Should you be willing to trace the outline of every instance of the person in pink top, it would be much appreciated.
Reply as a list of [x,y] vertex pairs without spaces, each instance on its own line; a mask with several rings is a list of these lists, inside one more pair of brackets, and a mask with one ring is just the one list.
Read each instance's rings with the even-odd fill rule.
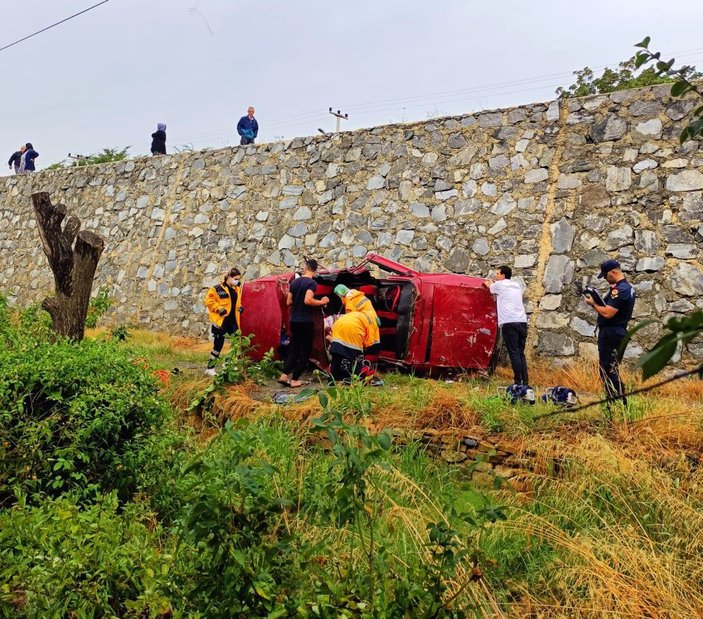
[[522,288],[518,282],[512,280],[512,269],[507,266],[501,266],[496,273],[495,280],[484,280],[484,284],[496,298],[498,323],[504,343],[510,359],[514,377],[514,384],[529,385],[527,363],[525,355],[525,349],[527,337],[527,317],[523,301],[523,293]]

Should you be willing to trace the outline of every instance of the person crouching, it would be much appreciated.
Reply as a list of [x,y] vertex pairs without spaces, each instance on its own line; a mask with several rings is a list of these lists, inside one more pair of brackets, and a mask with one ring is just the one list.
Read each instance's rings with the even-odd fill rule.
[[373,333],[370,321],[362,312],[353,311],[339,317],[333,324],[331,335],[329,335],[331,359],[331,372],[333,379],[337,382],[350,380],[353,376],[366,377],[370,375],[364,359],[364,349],[374,344]]
[[362,291],[355,289],[351,289],[341,283],[334,288],[334,293],[340,297],[346,314],[355,311],[360,312],[367,317],[369,331],[370,331],[369,337],[372,341],[372,344],[366,347],[364,351],[365,359],[371,363],[374,368],[377,362],[380,349],[380,326],[381,322],[371,301]]
[[240,271],[236,268],[232,268],[223,278],[222,283],[211,288],[207,291],[204,302],[212,324],[211,331],[214,339],[213,346],[205,373],[212,376],[216,375],[215,367],[225,342],[225,336],[235,333],[240,327],[241,295]]

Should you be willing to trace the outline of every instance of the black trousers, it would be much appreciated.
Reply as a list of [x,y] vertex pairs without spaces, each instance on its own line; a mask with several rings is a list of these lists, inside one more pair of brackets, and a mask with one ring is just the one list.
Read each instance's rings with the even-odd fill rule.
[[527,364],[525,354],[525,350],[527,335],[527,323],[523,322],[505,323],[501,326],[502,337],[509,356],[514,376],[514,383],[525,385],[529,385]]
[[213,336],[213,351],[220,353],[224,345],[226,335],[231,335],[235,333],[237,329],[236,321],[229,321],[226,319],[220,328],[213,324],[211,327],[211,331]]
[[243,145],[254,144],[255,139],[253,138],[247,138],[243,136],[241,136],[240,143],[240,145]]
[[362,354],[349,348],[348,356],[340,353],[332,352],[331,357],[331,372],[332,376],[336,382],[348,381],[355,375],[359,375],[364,365],[364,358]]
[[291,330],[290,342],[287,356],[284,365],[283,372],[288,375],[294,380],[298,380],[302,373],[307,369],[312,349],[314,334],[314,322],[290,322]]
[[599,327],[598,338],[599,368],[600,377],[604,384],[607,397],[620,397],[625,405],[627,401],[624,395],[624,391],[619,372],[619,364],[620,358],[618,352],[619,347],[627,332],[624,327],[606,327]]

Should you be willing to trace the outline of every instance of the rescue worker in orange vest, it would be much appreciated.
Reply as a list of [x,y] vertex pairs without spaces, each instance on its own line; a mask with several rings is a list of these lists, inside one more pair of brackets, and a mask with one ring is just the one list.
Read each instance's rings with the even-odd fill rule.
[[364,350],[365,358],[374,365],[377,361],[380,348],[380,331],[379,329],[381,322],[371,301],[362,291],[349,288],[342,284],[338,284],[334,289],[334,293],[341,298],[345,313],[355,312],[360,312],[366,316],[369,324],[370,337],[374,342]]
[[236,268],[232,268],[228,273],[224,275],[222,283],[211,288],[207,291],[204,301],[212,324],[211,329],[214,339],[213,346],[205,373],[212,376],[216,375],[215,367],[225,342],[225,336],[233,334],[240,328],[241,298],[241,291],[242,285],[240,280],[241,272]]
[[373,371],[365,360],[363,354],[364,350],[374,344],[374,331],[371,327],[371,323],[366,315],[357,311],[353,311],[340,316],[333,324],[331,334],[327,337],[330,343],[331,361],[331,373],[335,381],[345,381],[351,379],[354,375],[367,378],[372,375]]

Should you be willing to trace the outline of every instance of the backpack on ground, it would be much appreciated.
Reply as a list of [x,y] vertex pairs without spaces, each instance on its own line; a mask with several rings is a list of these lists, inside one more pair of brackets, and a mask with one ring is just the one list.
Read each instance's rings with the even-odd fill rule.
[[546,389],[544,395],[541,396],[542,401],[546,403],[551,403],[567,407],[573,406],[577,404],[577,397],[576,393],[573,389],[563,386],[557,386]]
[[506,389],[506,396],[512,404],[516,404],[520,402],[524,403],[533,404],[535,403],[535,394],[533,389],[529,385],[515,384],[511,384]]

